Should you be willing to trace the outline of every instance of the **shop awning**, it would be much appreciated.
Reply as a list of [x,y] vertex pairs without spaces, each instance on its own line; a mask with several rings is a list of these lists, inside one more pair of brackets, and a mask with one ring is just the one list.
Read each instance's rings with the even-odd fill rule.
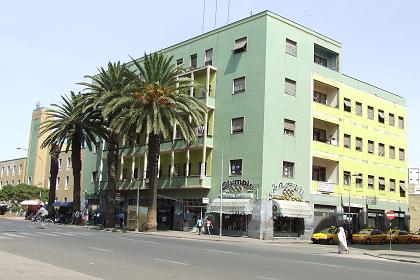
[[28,206],[31,205],[40,205],[41,203],[41,201],[39,200],[25,200],[23,201],[19,204]]
[[[254,203],[252,199],[237,199],[231,198],[229,199],[223,199],[222,202],[222,213],[229,214],[252,214]],[[220,213],[220,198],[215,198],[209,205],[207,211],[211,213]]]
[[52,204],[53,208],[54,206],[61,207],[73,207],[73,202],[57,201],[56,201]]
[[273,215],[275,215],[283,217],[304,218],[310,216],[312,216],[312,210],[309,204],[308,203],[296,201],[280,200],[273,199]]

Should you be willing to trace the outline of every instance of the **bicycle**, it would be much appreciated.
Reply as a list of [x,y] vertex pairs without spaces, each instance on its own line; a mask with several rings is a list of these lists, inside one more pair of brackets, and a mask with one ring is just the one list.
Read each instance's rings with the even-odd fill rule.
[[29,220],[29,225],[31,228],[35,228],[39,227],[44,229],[48,228],[51,223],[53,223],[54,222],[50,219],[44,218],[46,219],[42,219],[40,215],[35,215],[34,217]]

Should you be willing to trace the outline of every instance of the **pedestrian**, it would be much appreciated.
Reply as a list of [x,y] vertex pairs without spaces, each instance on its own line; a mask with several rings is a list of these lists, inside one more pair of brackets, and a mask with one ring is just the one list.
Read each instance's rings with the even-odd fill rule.
[[198,234],[201,235],[201,231],[203,224],[203,222],[200,216],[197,221],[196,226],[198,229]]
[[338,237],[338,253],[340,254],[345,251],[346,252],[348,253],[349,252],[347,244],[346,235],[344,230],[343,227],[339,227],[339,230],[337,235]]
[[206,222],[207,231],[208,235],[212,235],[211,234],[212,223],[210,219],[207,219]]
[[120,225],[120,228],[123,228],[124,224],[124,218],[125,216],[123,212],[120,212],[118,216]]

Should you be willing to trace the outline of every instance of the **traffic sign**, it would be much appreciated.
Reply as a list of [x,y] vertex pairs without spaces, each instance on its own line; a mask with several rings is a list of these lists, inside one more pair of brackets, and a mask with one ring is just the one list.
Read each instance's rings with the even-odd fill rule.
[[391,210],[387,212],[386,215],[387,219],[390,220],[394,219],[396,216],[395,212],[394,212]]

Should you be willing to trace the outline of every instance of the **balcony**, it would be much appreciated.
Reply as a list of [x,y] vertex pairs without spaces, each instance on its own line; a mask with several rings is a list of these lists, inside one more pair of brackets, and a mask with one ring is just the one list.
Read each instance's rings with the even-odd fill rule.
[[333,51],[319,45],[315,44],[314,45],[314,63],[330,69],[335,71],[339,71],[339,54]]
[[[203,187],[201,184],[200,176],[187,176],[189,177],[181,176],[177,177],[168,178],[170,177],[164,177],[158,178],[158,189],[189,189],[200,188],[211,189],[211,177],[205,176],[203,180]],[[148,184],[146,179],[145,186],[142,186],[142,179],[138,180],[133,180],[135,181],[127,180],[117,181],[117,190],[136,190],[137,188],[144,189],[148,189]],[[107,186],[107,182],[101,182],[101,189],[106,190]]]
[[313,120],[313,141],[321,142],[327,144],[334,146],[339,146],[339,126],[336,124],[315,118]]
[[339,107],[339,89],[330,85],[314,80],[313,83],[313,90],[314,88],[313,97],[313,101],[317,103],[321,104],[334,108],[338,109]]
[[316,157],[312,157],[312,177],[313,185],[312,183],[313,190],[318,191],[324,193],[329,193],[334,192],[335,188],[338,183],[339,166],[339,162],[337,161]]

